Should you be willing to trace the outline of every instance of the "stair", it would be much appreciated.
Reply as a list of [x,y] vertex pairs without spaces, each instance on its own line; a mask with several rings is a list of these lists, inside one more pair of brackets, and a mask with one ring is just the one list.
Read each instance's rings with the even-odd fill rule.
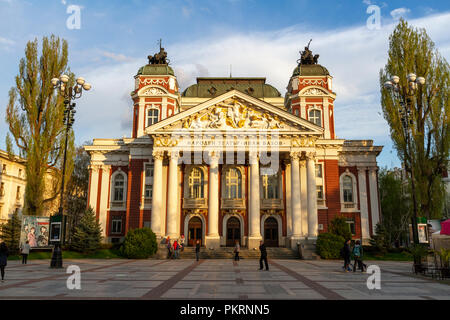
[[[217,249],[213,250],[203,247],[200,250],[200,259],[233,259],[234,257],[233,247],[221,247]],[[268,259],[299,259],[299,253],[289,248],[277,247],[279,248],[267,248]],[[260,251],[245,248],[241,248],[240,254],[239,255],[241,259],[260,259]],[[183,252],[180,251],[180,259],[195,259],[195,247],[185,247]],[[167,256],[167,249],[161,245],[155,257],[161,259],[165,259]]]

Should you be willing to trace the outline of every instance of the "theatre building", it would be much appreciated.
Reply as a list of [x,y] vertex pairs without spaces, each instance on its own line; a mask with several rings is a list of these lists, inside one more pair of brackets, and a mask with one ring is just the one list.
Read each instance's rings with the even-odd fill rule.
[[193,245],[197,239],[208,248],[231,246],[238,240],[243,247],[256,248],[262,238],[267,246],[295,248],[298,242],[315,240],[320,233],[328,231],[330,221],[337,215],[345,216],[355,238],[367,242],[380,219],[380,211],[376,159],[383,147],[373,145],[373,140],[347,140],[336,138],[334,102],[337,94],[333,91],[332,77],[326,68],[317,63],[318,58],[306,47],[291,75],[286,74],[287,90],[284,97],[262,77],[203,77],[183,91],[179,87],[175,73],[166,60],[167,53],[162,49],[154,56],[149,56],[149,64],[140,68],[134,77],[135,88],[131,95],[133,103],[133,126],[130,138],[108,139],[93,139],[93,145],[84,147],[91,157],[88,201],[100,222],[107,242],[119,242],[130,229],[148,227],[159,237],[178,238],[184,234],[188,245]]

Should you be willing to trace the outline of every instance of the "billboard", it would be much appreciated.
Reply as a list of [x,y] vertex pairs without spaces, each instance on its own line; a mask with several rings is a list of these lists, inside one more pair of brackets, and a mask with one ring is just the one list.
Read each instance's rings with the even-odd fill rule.
[[50,217],[24,216],[22,222],[21,235],[20,244],[24,244],[28,239],[30,247],[35,248],[48,246],[49,230],[49,225]]

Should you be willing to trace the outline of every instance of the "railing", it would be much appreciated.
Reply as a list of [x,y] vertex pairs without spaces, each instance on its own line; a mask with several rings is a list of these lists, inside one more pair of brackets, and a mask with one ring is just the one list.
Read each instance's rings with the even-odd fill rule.
[[207,203],[207,199],[205,198],[184,198],[183,201],[183,208],[199,208],[206,207]]
[[325,207],[326,205],[326,201],[323,199],[317,199],[317,205],[320,206]]
[[241,208],[245,208],[245,206],[244,199],[221,199],[221,208],[226,209]]
[[111,207],[113,208],[117,208],[124,207],[124,201],[112,201],[111,203]]
[[261,199],[261,208],[264,209],[282,209],[283,207],[282,199]]
[[344,203],[344,208],[355,208],[355,203]]

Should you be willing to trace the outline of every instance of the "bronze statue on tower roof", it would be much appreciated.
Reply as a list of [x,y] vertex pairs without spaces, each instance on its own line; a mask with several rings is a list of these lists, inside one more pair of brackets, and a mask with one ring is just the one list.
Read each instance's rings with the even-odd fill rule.
[[167,53],[161,45],[162,41],[161,38],[159,41],[160,49],[159,53],[155,53],[153,56],[151,55],[148,56],[149,63],[147,63],[153,65],[156,64],[169,64],[170,60],[168,59],[167,58]]
[[301,57],[298,62],[301,64],[306,65],[310,65],[317,64],[318,62],[319,54],[313,55],[311,50],[309,48],[310,42],[311,44],[312,39],[311,39],[308,44],[305,48],[305,50],[299,52]]

